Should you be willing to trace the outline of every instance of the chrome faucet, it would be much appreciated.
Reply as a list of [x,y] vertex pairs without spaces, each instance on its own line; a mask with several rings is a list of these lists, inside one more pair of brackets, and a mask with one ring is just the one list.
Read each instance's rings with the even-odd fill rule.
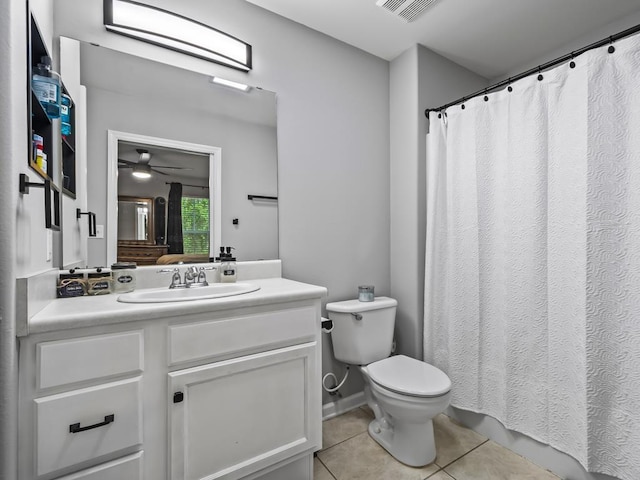
[[172,274],[171,281],[171,283],[169,287],[171,289],[179,287],[183,287],[185,286],[182,282],[179,270],[178,268],[173,268],[175,269],[162,269],[156,272],[161,274],[170,273]]
[[205,270],[215,270],[217,267],[201,267],[191,266],[185,273],[185,283],[187,287],[191,286],[200,287],[204,287],[209,285],[206,275]]
[[189,287],[194,284],[198,282],[198,268],[195,266],[192,266],[188,267],[184,275],[184,282],[186,287]]
[[172,273],[171,283],[169,289],[180,288],[201,287],[208,286],[208,283],[205,271],[208,270],[216,270],[216,267],[203,267],[189,266],[184,274],[184,284],[183,282],[178,268],[170,269],[160,269],[157,273]]
[[177,267],[173,271],[172,277],[171,279],[171,283],[169,287],[171,289],[178,287],[183,286],[180,274],[180,273]]

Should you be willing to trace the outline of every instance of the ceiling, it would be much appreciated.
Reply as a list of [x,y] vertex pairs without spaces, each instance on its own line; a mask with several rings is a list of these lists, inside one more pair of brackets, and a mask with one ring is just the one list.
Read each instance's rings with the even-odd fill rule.
[[[152,172],[153,175],[160,175],[159,179],[166,177],[166,181],[180,181],[204,186],[208,185],[209,173],[209,156],[201,154],[171,148],[167,148],[128,142],[119,142],[118,149],[118,158],[133,162],[139,162],[140,155],[136,149],[143,149],[150,153],[151,159],[148,163],[153,167],[179,167],[181,170],[157,168],[168,175],[165,176],[160,173]],[[130,174],[132,169],[123,169],[125,174]],[[123,171],[119,166],[119,172]]]
[[[376,0],[247,0],[247,1],[387,60],[392,60],[410,47],[420,44],[488,79],[498,78],[544,57],[550,53],[613,22],[623,21],[631,14],[638,14],[635,21],[640,21],[640,0],[438,0],[411,23],[407,23],[381,7],[376,6]],[[594,41],[619,32],[605,30]],[[556,52],[557,56],[569,52]]]

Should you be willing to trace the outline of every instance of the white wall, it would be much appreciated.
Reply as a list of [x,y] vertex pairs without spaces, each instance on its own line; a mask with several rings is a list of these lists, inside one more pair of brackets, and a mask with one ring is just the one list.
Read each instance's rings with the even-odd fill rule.
[[14,480],[17,475],[17,349],[15,324],[16,304],[16,277],[18,273],[16,262],[18,239],[16,235],[16,220],[19,207],[18,179],[19,173],[26,173],[28,156],[27,110],[24,96],[26,81],[26,51],[25,47],[26,29],[25,2],[21,0],[8,0],[3,3],[0,19],[0,73],[0,113],[0,160],[2,167],[0,178],[0,279],[0,480]]
[[[254,55],[254,70],[245,74],[106,32],[102,24],[102,0],[56,0],[56,33],[178,65],[205,73],[251,84],[276,92],[278,96],[278,176],[280,256],[283,261],[283,275],[289,278],[329,287],[329,301],[355,298],[359,284],[373,284],[378,295],[389,295],[389,75],[387,62],[245,2],[217,0],[190,0],[181,2],[158,0],[147,3],[171,10],[219,28],[252,44]],[[323,367],[325,371],[334,369],[329,343],[325,342],[323,348]],[[361,390],[362,384],[355,380],[344,388],[345,395]]]
[[588,35],[582,36],[560,47],[555,49],[540,57],[528,61],[524,61],[517,67],[503,75],[492,79],[491,84],[495,83],[516,75],[550,61],[575,51],[613,35],[640,24],[640,11],[630,15],[627,15],[599,28],[590,31]]
[[[18,247],[15,253],[16,277],[22,277],[51,268],[55,263],[47,260],[47,243],[44,226],[45,222],[43,189],[35,188],[27,195],[18,195],[16,222],[14,232],[18,240]],[[31,7],[49,53],[53,56],[53,29],[52,0],[37,0],[32,3]],[[42,183],[42,179],[34,171],[27,167],[27,157],[19,164],[21,172],[27,174],[32,182]],[[20,24],[24,20],[27,12],[25,2],[21,1],[16,9]],[[25,56],[19,66],[19,73],[23,75],[23,88],[26,84],[26,75],[27,61]],[[60,250],[59,233],[49,233],[56,241],[56,262],[60,262]],[[29,148],[29,134],[25,127],[23,135],[23,149]],[[25,111],[20,113],[26,115],[26,102],[23,99],[23,107]],[[18,98],[24,99],[24,87]],[[25,30],[22,42],[27,35]],[[14,123],[20,121],[13,118]],[[25,121],[22,125],[26,125],[26,116]],[[3,63],[3,69],[7,67]],[[54,144],[52,151],[56,149]],[[53,181],[57,181],[55,175]]]
[[427,123],[424,113],[425,108],[436,108],[465,94],[482,88],[488,84],[486,79],[421,46],[414,46],[392,61],[390,73],[391,159],[390,177],[391,199],[391,294],[399,301],[396,324],[397,345],[399,352],[417,358],[422,358],[422,343],[424,300],[424,253],[426,220],[425,185],[426,181],[425,158],[426,153],[425,138]]

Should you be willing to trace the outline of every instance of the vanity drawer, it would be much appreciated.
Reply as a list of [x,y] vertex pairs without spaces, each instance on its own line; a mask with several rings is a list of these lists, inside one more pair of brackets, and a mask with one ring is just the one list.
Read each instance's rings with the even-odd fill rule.
[[92,468],[75,473],[74,474],[58,478],[57,480],[142,480],[143,476],[143,451],[111,462],[105,463]]
[[134,331],[118,334],[102,335],[65,340],[39,343],[36,350],[37,364],[37,378],[38,388],[42,389],[84,381],[131,373],[139,373],[143,371],[143,331]]
[[[139,378],[126,380],[41,398],[35,400],[37,474],[42,475],[130,447],[142,444],[142,424],[141,379]],[[79,431],[72,433],[74,424]],[[112,421],[108,422],[111,415]]]
[[228,356],[235,353],[254,352],[271,347],[297,343],[315,338],[317,328],[316,321],[316,309],[312,307],[299,308],[189,324],[169,326],[169,364],[171,365],[219,356]]

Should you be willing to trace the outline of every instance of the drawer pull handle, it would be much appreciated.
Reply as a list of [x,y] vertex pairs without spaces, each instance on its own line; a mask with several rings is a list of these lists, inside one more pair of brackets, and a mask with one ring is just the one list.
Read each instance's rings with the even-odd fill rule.
[[70,433],[76,433],[96,428],[107,425],[114,422],[115,418],[115,414],[111,414],[104,417],[104,421],[99,423],[83,427],[80,426],[80,423],[70,424],[69,429]]

